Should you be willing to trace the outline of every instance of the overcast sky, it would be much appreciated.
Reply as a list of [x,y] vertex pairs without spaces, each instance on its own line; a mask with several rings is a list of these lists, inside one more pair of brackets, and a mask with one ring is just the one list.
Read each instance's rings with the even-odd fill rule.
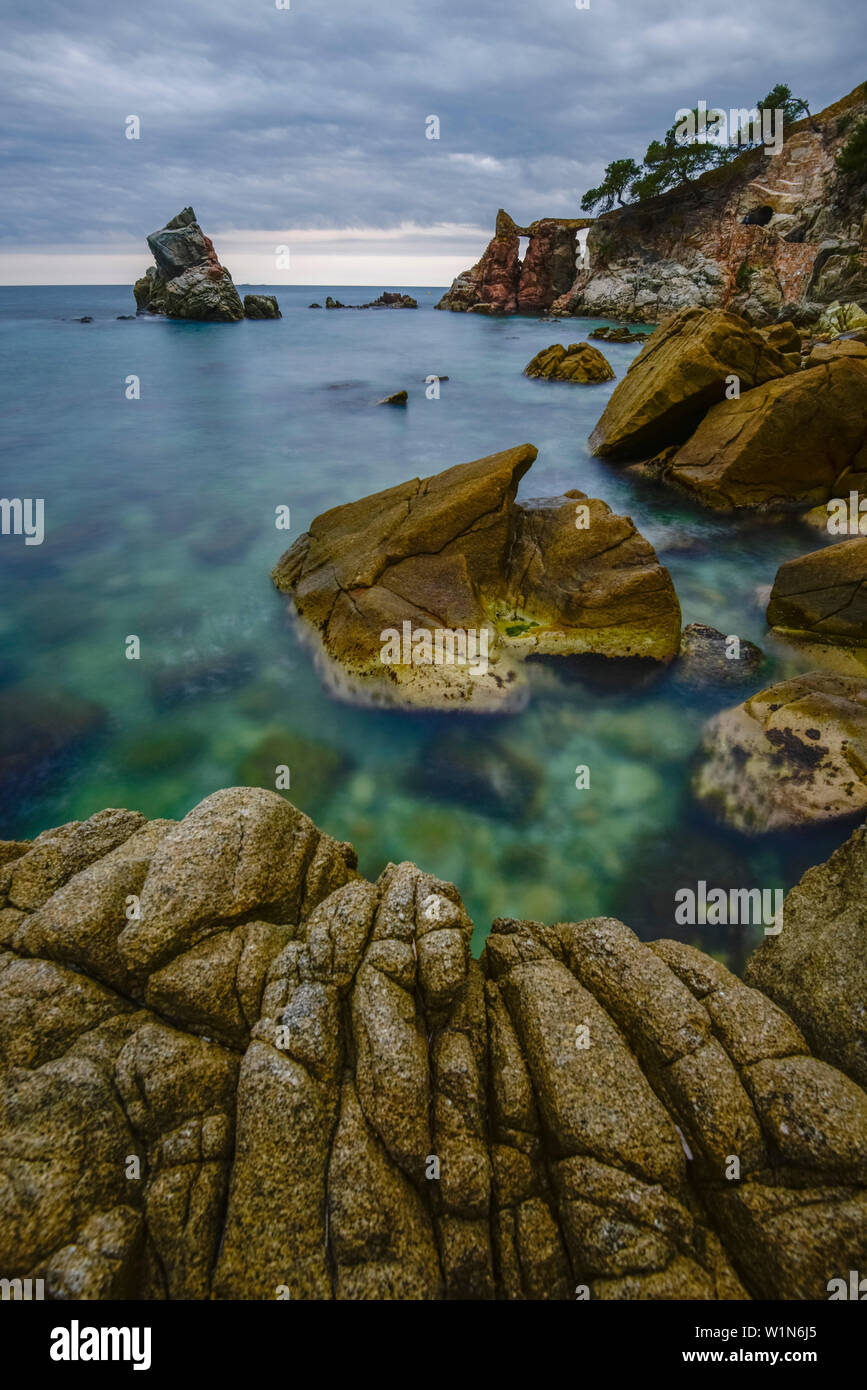
[[[150,263],[144,237],[190,202],[238,282],[328,284],[441,284],[479,257],[501,204],[520,222],[544,215],[579,215],[578,201],[613,157],[642,157],[649,139],[671,126],[678,106],[751,106],[780,80],[819,110],[864,80],[863,6],[850,0],[764,0],[716,7],[679,0],[589,0],[589,10],[570,0],[295,0],[280,10],[274,0],[38,0],[4,1],[0,89],[3,199],[0,226],[0,283],[127,283]],[[439,116],[440,140],[426,139],[426,117]],[[277,245],[290,246],[289,269],[276,268]],[[140,139],[124,137],[129,115],[140,118]]]

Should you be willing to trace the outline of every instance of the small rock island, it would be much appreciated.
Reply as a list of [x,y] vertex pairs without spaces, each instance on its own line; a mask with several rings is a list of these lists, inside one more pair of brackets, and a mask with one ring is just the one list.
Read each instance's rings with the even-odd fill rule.
[[133,286],[138,311],[189,320],[234,322],[244,319],[274,319],[282,317],[275,296],[247,295],[242,302],[228,269],[221,265],[212,242],[202,231],[192,207],[187,206],[164,226],[147,237],[147,242],[156,262]]

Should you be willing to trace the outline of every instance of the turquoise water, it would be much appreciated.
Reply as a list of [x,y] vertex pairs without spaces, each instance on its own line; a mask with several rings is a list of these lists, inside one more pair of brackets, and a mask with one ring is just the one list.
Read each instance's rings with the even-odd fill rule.
[[[330,293],[351,304],[374,298],[379,288],[277,288],[283,319],[225,326],[115,317],[135,311],[129,287],[0,288],[0,391],[5,445],[1,495],[45,498],[46,536],[41,547],[0,536],[0,836],[22,837],[112,804],[177,818],[217,787],[253,780],[272,787],[277,763],[291,767],[292,797],[332,834],[355,843],[364,874],[374,877],[389,860],[410,859],[458,885],[482,939],[494,915],[553,921],[613,912],[647,937],[674,935],[699,942],[737,963],[753,940],[736,929],[674,930],[674,890],[703,878],[715,886],[790,886],[808,864],[823,860],[842,832],[752,841],[722,831],[699,817],[687,794],[688,770],[704,719],[734,699],[730,690],[687,694],[669,681],[601,683],[539,666],[530,707],[519,715],[486,719],[355,709],[328,698],[269,578],[270,567],[317,513],[384,487],[530,440],[540,451],[519,495],[550,496],[577,487],[631,516],[671,570],[685,616],[759,642],[770,655],[764,682],[804,668],[804,661],[769,642],[755,588],[770,584],[780,562],[817,544],[801,528],[739,523],[696,511],[675,496],[590,457],[585,442],[614,384],[582,386],[528,380],[520,373],[533,354],[553,342],[582,340],[601,320],[497,319],[432,312],[441,290],[414,289],[419,311],[317,312],[306,306]],[[619,379],[638,347],[601,344]],[[403,387],[410,393],[406,410],[376,408],[376,400]],[[424,378],[447,374],[439,400],[426,400]],[[291,507],[292,531],[275,530],[275,507]],[[125,399],[125,379],[140,377],[140,400]],[[141,659],[125,659],[128,635],[140,638]],[[590,767],[590,788],[574,787],[578,764]]]

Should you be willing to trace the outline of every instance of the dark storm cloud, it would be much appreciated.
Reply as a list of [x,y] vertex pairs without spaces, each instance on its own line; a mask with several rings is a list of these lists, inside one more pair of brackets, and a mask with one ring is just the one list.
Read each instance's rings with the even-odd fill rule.
[[[0,240],[8,248],[130,242],[191,201],[207,228],[394,226],[402,222],[489,225],[500,203],[520,219],[577,212],[577,199],[612,157],[642,154],[649,138],[671,125],[675,109],[703,98],[725,107],[750,105],[780,79],[819,109],[862,80],[859,8],[847,0],[785,0],[714,8],[662,0],[590,0],[590,10],[577,10],[573,0],[438,0],[291,0],[291,10],[278,10],[273,0],[183,0],[182,4],[44,0],[38,6],[5,10],[5,53],[0,61],[4,198]],[[425,116],[441,118],[441,140],[425,140]],[[141,118],[141,140],[124,139],[124,118]]]

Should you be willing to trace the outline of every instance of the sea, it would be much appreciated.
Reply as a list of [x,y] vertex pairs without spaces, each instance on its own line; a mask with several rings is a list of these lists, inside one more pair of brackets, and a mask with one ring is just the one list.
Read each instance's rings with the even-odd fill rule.
[[[696,886],[787,888],[845,837],[838,829],[769,837],[740,835],[707,819],[690,797],[690,777],[706,720],[743,696],[729,687],[686,690],[668,674],[539,664],[526,709],[511,715],[422,714],[352,706],[329,695],[269,573],[278,558],[318,513],[395,484],[529,441],[540,451],[518,498],[549,497],[577,488],[631,517],[672,574],[685,618],[758,643],[768,655],[762,686],[809,668],[808,660],[767,633],[763,604],[780,563],[817,545],[802,525],[737,520],[698,509],[668,490],[590,455],[586,442],[615,383],[584,385],[527,379],[522,368],[544,346],[584,340],[605,319],[494,318],[434,311],[443,289],[388,286],[238,286],[241,292],[277,293],[282,319],[210,325],[136,316],[130,286],[0,287],[0,404],[3,438],[2,497],[44,500],[45,540],[29,547],[22,536],[0,535],[0,838],[25,838],[112,805],[177,819],[215,789],[243,783],[275,788],[278,767],[289,768],[289,796],[332,836],[353,842],[367,878],[404,859],[456,884],[475,925],[475,951],[497,916],[553,922],[617,915],[644,938],[673,937],[700,945],[736,969],[761,938],[762,927],[675,926],[675,892]],[[416,297],[418,310],[324,311],[307,307],[331,295],[352,306],[374,299],[384,288]],[[639,345],[600,344],[620,380]],[[406,408],[382,408],[377,401],[405,388]],[[289,507],[289,530],[276,529],[277,510]],[[430,376],[442,377],[438,397],[425,389]]]

